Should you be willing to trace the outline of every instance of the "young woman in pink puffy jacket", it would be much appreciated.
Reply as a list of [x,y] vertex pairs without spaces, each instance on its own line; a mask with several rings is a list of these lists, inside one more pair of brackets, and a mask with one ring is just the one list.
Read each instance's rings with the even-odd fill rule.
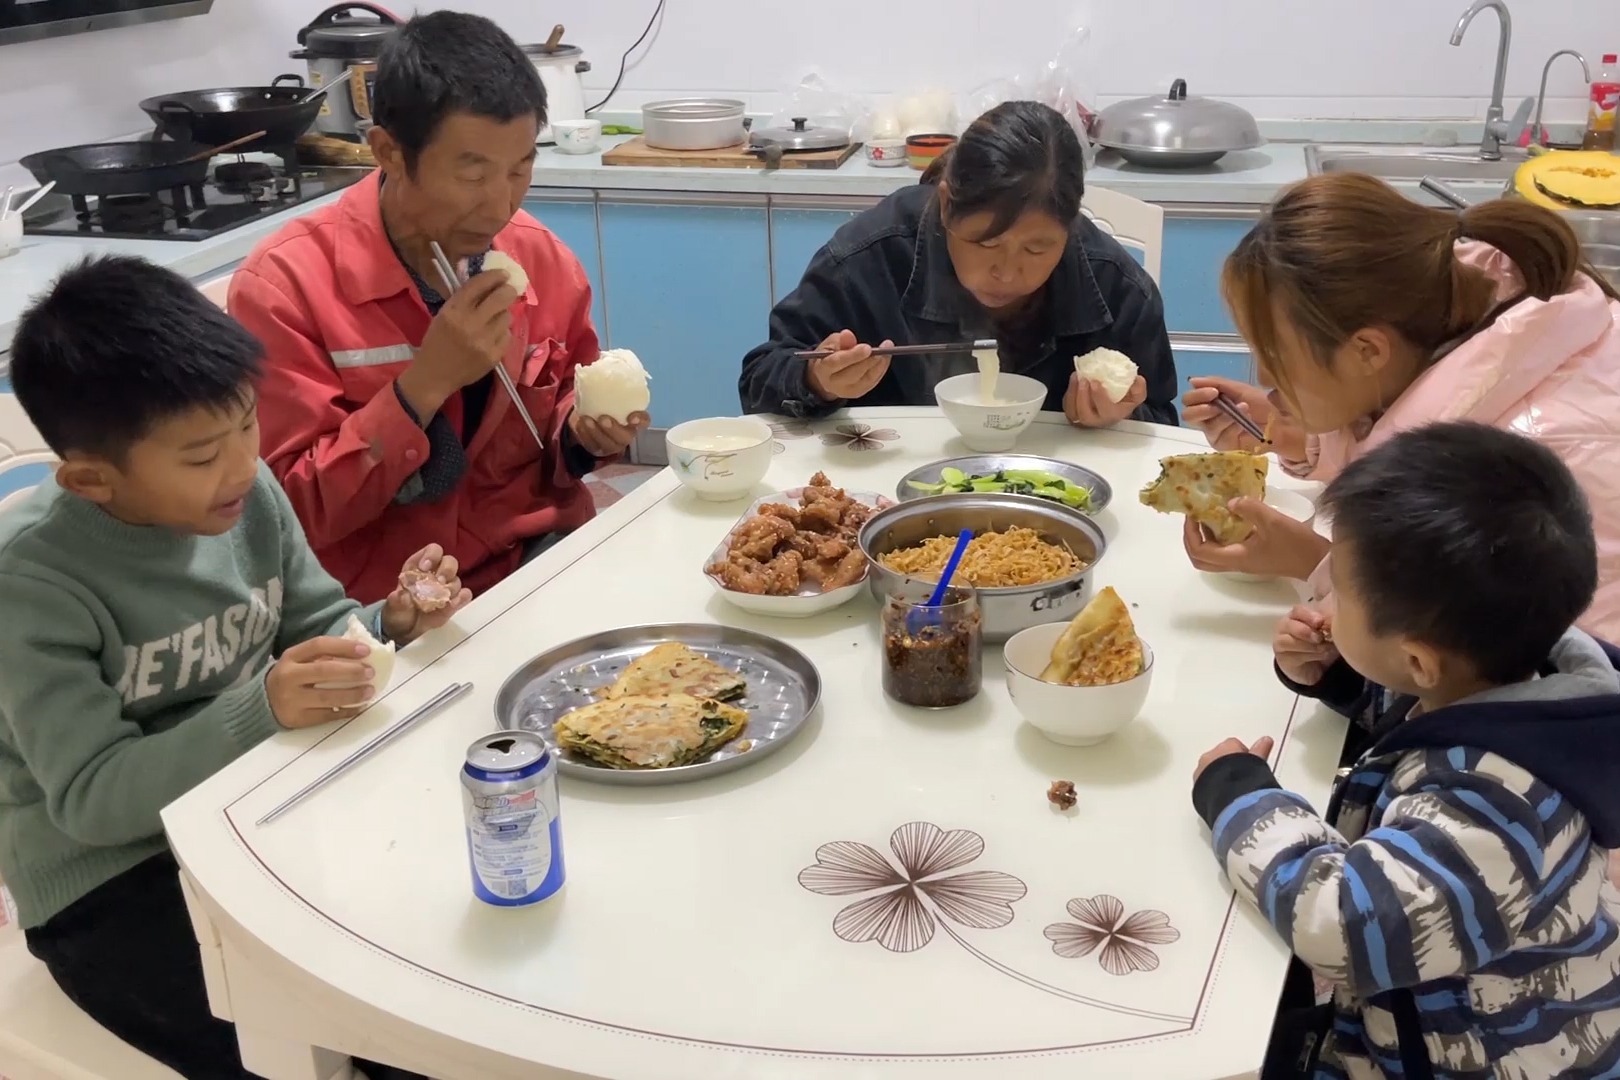
[[[1600,586],[1581,628],[1611,641],[1620,640],[1620,295],[1584,263],[1577,238],[1558,214],[1518,200],[1496,200],[1459,213],[1417,205],[1372,176],[1333,173],[1309,179],[1282,193],[1226,262],[1222,289],[1240,331],[1252,348],[1263,389],[1227,380],[1197,378],[1183,400],[1185,421],[1200,427],[1217,449],[1252,448],[1255,443],[1211,403],[1223,391],[1261,425],[1273,423],[1273,445],[1285,470],[1297,476],[1327,482],[1357,456],[1406,429],[1437,421],[1471,420],[1519,432],[1553,449],[1574,472],[1591,502],[1599,547]],[[1257,527],[1248,541],[1216,546],[1189,522],[1185,547],[1198,568],[1279,575],[1310,581],[1319,601],[1327,599],[1327,539],[1253,499],[1234,507]]]

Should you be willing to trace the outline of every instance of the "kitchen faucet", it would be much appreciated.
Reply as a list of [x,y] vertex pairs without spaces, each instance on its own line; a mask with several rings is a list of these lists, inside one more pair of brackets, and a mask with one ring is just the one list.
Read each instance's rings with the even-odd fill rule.
[[1493,9],[1499,18],[1500,30],[1491,101],[1486,117],[1484,134],[1480,145],[1480,157],[1485,160],[1500,160],[1502,142],[1516,140],[1525,123],[1531,103],[1528,98],[1518,111],[1523,114],[1510,122],[1504,120],[1504,97],[1512,30],[1511,14],[1504,0],[1475,0],[1459,19],[1450,39],[1451,46],[1460,46],[1467,30],[1474,18],[1484,9]]

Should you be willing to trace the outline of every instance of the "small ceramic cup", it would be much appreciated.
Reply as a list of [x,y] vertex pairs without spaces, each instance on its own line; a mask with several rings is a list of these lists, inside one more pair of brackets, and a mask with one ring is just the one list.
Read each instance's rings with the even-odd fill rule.
[[20,249],[23,236],[23,226],[22,215],[15,213],[6,213],[0,220],[0,258],[4,258],[14,254]]
[[594,119],[552,121],[551,127],[558,152],[569,154],[589,154],[597,151],[600,146],[602,131],[601,121]]

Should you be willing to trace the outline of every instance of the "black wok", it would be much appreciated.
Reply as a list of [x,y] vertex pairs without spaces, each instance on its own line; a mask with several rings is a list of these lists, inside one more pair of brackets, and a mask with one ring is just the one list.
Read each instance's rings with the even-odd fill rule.
[[140,101],[140,108],[155,122],[159,134],[183,142],[188,141],[206,145],[220,145],[260,130],[265,132],[261,145],[280,148],[291,144],[312,126],[325,98],[307,99],[311,92],[299,75],[285,74],[275,78],[271,86],[217,88],[161,95]]
[[[20,162],[40,184],[55,181],[57,194],[95,196],[146,194],[182,186],[202,184],[206,180],[210,163],[208,144],[162,141],[136,141],[87,144],[45,151],[23,157]],[[198,154],[205,155],[194,161],[183,160]]]

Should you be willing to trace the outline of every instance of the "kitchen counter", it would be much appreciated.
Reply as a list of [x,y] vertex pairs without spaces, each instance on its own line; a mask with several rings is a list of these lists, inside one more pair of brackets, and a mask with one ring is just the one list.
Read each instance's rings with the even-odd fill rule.
[[[907,167],[881,168],[869,165],[862,150],[837,170],[793,169],[772,170],[715,168],[603,166],[600,154],[568,155],[542,148],[534,169],[535,186],[604,190],[645,190],[775,195],[880,197],[918,181],[919,173]],[[1306,177],[1305,146],[1301,143],[1273,143],[1252,151],[1231,153],[1210,167],[1181,170],[1149,170],[1127,164],[1105,151],[1098,165],[1087,174],[1086,182],[1155,203],[1230,204],[1259,205],[1269,201],[1278,189]],[[623,136],[603,139],[605,149],[629,140]]]

